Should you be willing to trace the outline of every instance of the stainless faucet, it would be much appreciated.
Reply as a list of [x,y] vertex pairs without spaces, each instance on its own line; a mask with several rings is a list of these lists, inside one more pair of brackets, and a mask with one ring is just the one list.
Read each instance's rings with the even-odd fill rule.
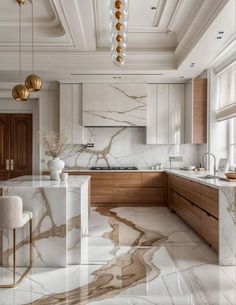
[[214,154],[209,152],[206,152],[203,156],[202,160],[203,158],[203,165],[205,168],[204,164],[205,166],[204,162],[205,164],[205,157],[208,155],[213,157],[214,161],[214,168],[213,166],[214,174],[215,177],[216,173],[216,158]]

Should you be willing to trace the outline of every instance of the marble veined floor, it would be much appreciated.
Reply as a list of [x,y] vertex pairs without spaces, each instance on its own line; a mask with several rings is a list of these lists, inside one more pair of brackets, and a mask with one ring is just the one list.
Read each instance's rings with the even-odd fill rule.
[[[222,267],[217,265],[217,256],[207,244],[197,235],[175,214],[171,214],[167,208],[159,207],[137,207],[127,208],[99,208],[92,210],[91,216],[90,235],[83,240],[83,264],[79,266],[71,266],[66,269],[56,269],[34,268],[24,281],[15,289],[0,289],[0,305],[20,305],[24,304],[43,305],[75,305],[80,304],[105,305],[236,305],[236,267]],[[7,271],[1,270],[0,275]],[[19,267],[18,273],[23,272]]]

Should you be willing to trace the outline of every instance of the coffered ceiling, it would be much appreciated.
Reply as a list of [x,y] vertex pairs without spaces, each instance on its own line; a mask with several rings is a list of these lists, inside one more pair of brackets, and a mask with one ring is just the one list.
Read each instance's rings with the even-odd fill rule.
[[[214,61],[217,55],[235,43],[236,34],[235,17],[236,5],[234,0],[129,0],[129,13],[127,39],[128,41],[127,60],[124,66],[120,68],[115,67],[111,62],[109,36],[109,12],[107,0],[33,0],[35,11],[36,68],[45,80],[50,81],[58,80],[69,81],[107,81],[115,74],[123,75],[125,80],[155,81],[183,81],[183,77],[187,78],[196,76],[200,73]],[[0,18],[0,82],[16,82],[18,73],[18,6],[15,0],[8,0],[1,3]],[[31,4],[26,0],[26,4],[22,7],[23,65],[24,74],[28,74],[31,68]]]

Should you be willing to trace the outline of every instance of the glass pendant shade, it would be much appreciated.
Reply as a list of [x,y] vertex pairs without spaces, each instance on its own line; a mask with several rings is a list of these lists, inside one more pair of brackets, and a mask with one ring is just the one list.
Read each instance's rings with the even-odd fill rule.
[[110,0],[109,3],[110,16],[109,25],[111,30],[110,37],[112,61],[116,66],[120,66],[124,64],[126,59],[126,50],[127,46],[126,42],[127,38],[127,27],[128,5],[128,1],[126,0]]

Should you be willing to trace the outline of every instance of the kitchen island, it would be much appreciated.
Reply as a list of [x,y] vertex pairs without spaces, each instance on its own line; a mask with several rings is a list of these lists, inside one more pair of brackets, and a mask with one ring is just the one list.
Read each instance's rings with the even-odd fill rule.
[[[82,241],[82,237],[88,235],[89,197],[89,190],[90,176],[70,176],[67,182],[55,181],[51,181],[49,176],[23,176],[7,181],[0,182],[0,188],[3,196],[20,196],[23,201],[23,209],[33,213],[33,266],[38,267],[65,267],[70,264],[81,264],[81,251],[85,249],[81,246]],[[26,266],[28,263],[29,234],[27,226],[23,229],[17,229],[16,262],[17,266]],[[2,249],[1,258],[3,266],[10,266],[12,259],[12,233],[4,230],[2,238]]]

